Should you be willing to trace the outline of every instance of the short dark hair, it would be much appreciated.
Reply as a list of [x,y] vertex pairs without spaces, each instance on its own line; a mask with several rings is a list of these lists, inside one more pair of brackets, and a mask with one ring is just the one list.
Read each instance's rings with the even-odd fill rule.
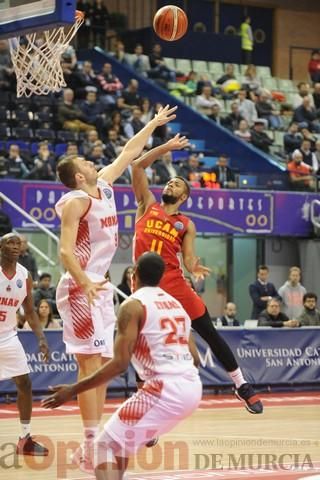
[[310,298],[315,299],[316,303],[318,298],[316,294],[312,292],[308,292],[303,295],[303,302],[304,304],[306,300]]
[[57,167],[57,171],[58,177],[63,184],[67,187],[71,189],[76,188],[76,184],[75,175],[78,171],[74,161],[79,155],[67,155],[59,161]]
[[136,264],[136,270],[140,281],[143,285],[150,286],[157,286],[161,279],[165,269],[165,265],[164,261],[161,256],[154,252],[146,252],[139,257]]
[[267,265],[263,264],[262,264],[258,266],[258,271],[263,270],[269,271],[269,269]]
[[47,273],[42,273],[39,278],[39,281],[43,280],[45,278],[50,278],[50,279],[52,278],[51,274]]
[[190,196],[191,191],[190,186],[188,182],[184,177],[178,175],[173,178],[176,178],[182,180],[184,183],[186,192],[188,197]]

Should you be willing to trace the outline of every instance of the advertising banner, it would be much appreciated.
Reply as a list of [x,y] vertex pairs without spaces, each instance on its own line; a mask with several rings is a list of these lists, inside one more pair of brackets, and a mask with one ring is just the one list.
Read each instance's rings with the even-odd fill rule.
[[[300,385],[320,382],[320,328],[281,329],[263,328],[248,330],[240,328],[227,328],[218,330],[233,351],[246,379],[253,384],[259,385],[295,384]],[[77,372],[77,366],[73,356],[66,354],[61,331],[47,331],[46,335],[51,353],[51,360],[47,364],[42,362],[38,349],[36,338],[32,332],[19,332],[19,337],[26,351],[34,393],[46,391],[50,385],[76,382]],[[231,385],[231,379],[213,355],[207,344],[195,333],[195,337],[201,363],[200,374],[203,385],[207,386]],[[135,375],[131,366],[126,375],[119,377],[112,381],[108,387],[110,391],[117,389],[124,393],[126,386],[135,387]],[[15,392],[15,386],[11,380],[0,382],[0,394]]]
[[[258,235],[309,236],[313,229],[310,218],[311,202],[318,198],[318,194],[265,191],[220,190],[200,189],[194,189],[188,201],[182,206],[181,211],[189,216],[194,222],[199,233],[253,234]],[[51,182],[27,182],[8,180],[0,182],[0,191],[6,195],[42,224],[51,229],[59,229],[60,223],[54,208],[56,202],[67,190],[63,185]],[[121,186],[115,186],[115,195],[118,212],[120,232],[128,233],[133,231],[136,205],[131,187]],[[33,228],[33,224],[9,206],[5,204],[5,210],[11,217],[15,228]],[[159,200],[161,197],[161,188],[154,188],[153,191]],[[319,211],[320,217],[320,208],[317,204]]]

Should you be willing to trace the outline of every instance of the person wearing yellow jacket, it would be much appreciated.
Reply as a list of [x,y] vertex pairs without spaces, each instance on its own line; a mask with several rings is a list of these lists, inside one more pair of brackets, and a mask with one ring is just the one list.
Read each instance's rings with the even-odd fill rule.
[[248,16],[246,16],[243,22],[240,27],[241,44],[242,54],[242,64],[248,65],[252,63],[253,40],[253,36],[252,29],[250,24],[252,19]]

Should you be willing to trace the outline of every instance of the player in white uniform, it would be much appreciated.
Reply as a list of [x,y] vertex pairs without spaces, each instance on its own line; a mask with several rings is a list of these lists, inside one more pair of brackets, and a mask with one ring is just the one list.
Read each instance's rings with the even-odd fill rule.
[[[63,322],[64,336],[67,352],[75,354],[79,367],[79,380],[93,372],[112,356],[113,348],[113,333],[115,321],[112,290],[106,283],[104,276],[109,267],[117,246],[118,238],[118,223],[112,185],[134,159],[138,157],[155,128],[175,118],[173,113],[176,109],[167,107],[161,109],[146,126],[127,142],[118,158],[97,173],[94,163],[77,156],[70,156],[58,163],[57,170],[60,179],[71,191],[62,197],[56,204],[56,209],[61,221],[60,253],[62,262],[66,270],[57,288],[57,307]],[[98,426],[102,415],[105,396],[105,385],[77,396],[84,428],[84,445],[75,453],[74,460],[82,470],[90,472],[92,467],[86,453],[98,431]]]
[[39,341],[39,348],[43,355],[44,360],[47,361],[49,355],[47,343],[41,327],[39,319],[33,306],[32,289],[32,277],[24,267],[17,262],[20,254],[21,240],[17,234],[10,233],[3,236],[1,240],[0,283],[0,380],[11,379],[15,382],[17,389],[17,405],[19,413],[22,434],[18,443],[16,453],[21,455],[44,456],[48,455],[48,450],[33,439],[30,434],[30,425],[32,409],[32,389],[26,355],[17,335],[17,326],[16,313],[22,304],[26,319]]
[[135,452],[149,440],[170,430],[178,423],[191,414],[198,407],[202,393],[202,387],[198,372],[193,363],[199,364],[197,352],[191,336],[191,320],[179,302],[157,286],[164,271],[165,265],[163,260],[157,253],[145,253],[138,260],[133,272],[133,295],[121,304],[118,315],[118,328],[113,359],[90,376],[73,385],[54,387],[56,393],[44,400],[43,405],[47,408],[55,408],[79,393],[110,380],[126,370],[131,360],[140,377],[145,381],[143,388],[121,405],[104,426],[104,430],[95,441],[94,455],[95,475],[98,480],[122,479],[128,462],[128,456]]

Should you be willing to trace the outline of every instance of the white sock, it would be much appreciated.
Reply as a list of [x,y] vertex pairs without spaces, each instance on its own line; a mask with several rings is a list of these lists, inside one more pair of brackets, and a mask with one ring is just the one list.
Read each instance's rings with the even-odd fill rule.
[[99,430],[99,427],[97,426],[95,427],[85,427],[84,430],[84,435],[85,441],[93,441],[98,434]]
[[21,438],[23,438],[30,434],[31,430],[31,426],[30,422],[28,423],[20,423],[21,427]]
[[245,383],[247,383],[243,376],[241,369],[238,367],[237,369],[231,372],[228,372],[228,373],[230,377],[233,381],[237,389],[242,385]]

